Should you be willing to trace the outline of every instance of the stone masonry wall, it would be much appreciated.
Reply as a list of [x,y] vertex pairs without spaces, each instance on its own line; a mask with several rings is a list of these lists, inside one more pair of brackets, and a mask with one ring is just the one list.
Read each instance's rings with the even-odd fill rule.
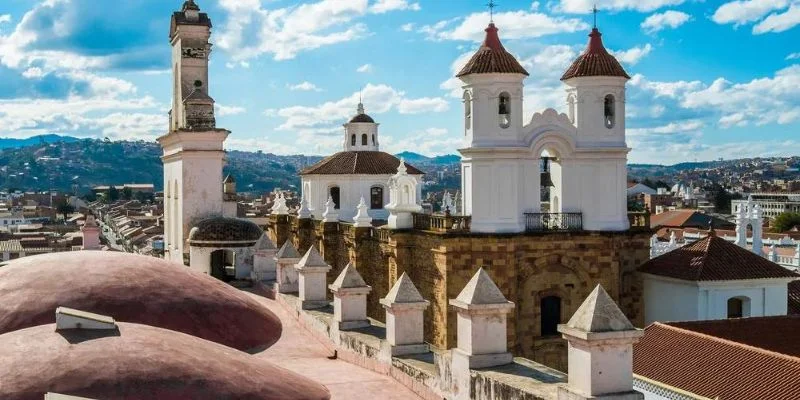
[[484,267],[509,300],[517,305],[508,320],[508,347],[515,355],[529,358],[561,370],[566,371],[566,343],[559,335],[547,337],[541,335],[540,300],[548,296],[558,296],[561,300],[561,323],[565,323],[597,284],[602,284],[634,324],[641,327],[643,323],[642,282],[635,269],[649,258],[649,232],[588,232],[498,235],[470,234],[443,234],[415,231],[388,231],[376,228],[353,228],[350,224],[322,223],[298,220],[292,216],[286,225],[270,220],[269,233],[272,239],[284,235],[304,252],[312,236],[326,261],[333,267],[327,278],[330,284],[349,261],[353,261],[372,291],[368,297],[368,316],[384,321],[384,311],[378,300],[383,297],[401,274],[405,271],[431,305],[425,312],[425,340],[440,349],[456,346],[456,314],[448,307],[448,300],[456,297],[479,267]]

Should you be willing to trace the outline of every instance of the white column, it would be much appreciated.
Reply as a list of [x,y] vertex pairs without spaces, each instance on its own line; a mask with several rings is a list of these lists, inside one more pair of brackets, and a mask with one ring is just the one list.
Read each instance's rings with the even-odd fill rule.
[[299,278],[297,270],[294,265],[300,261],[301,256],[294,246],[292,245],[291,240],[287,240],[279,250],[275,256],[276,268],[276,284],[278,293],[297,293],[299,290],[298,282]]
[[502,365],[510,363],[513,357],[507,350],[507,341],[506,324],[507,314],[513,310],[515,304],[507,300],[482,267],[468,283],[456,299],[451,299],[449,303],[457,312],[457,348],[453,349],[453,355],[454,363],[465,364],[470,368],[484,368]]
[[296,265],[299,278],[298,282],[299,290],[300,307],[305,310],[311,309],[322,308],[328,305],[326,287],[327,273],[332,267],[326,263],[316,248],[312,246]]
[[345,330],[361,328],[371,326],[366,314],[366,296],[371,291],[371,287],[367,285],[352,263],[348,263],[334,282],[329,287],[333,294],[334,320],[340,330]]
[[429,351],[428,345],[424,343],[424,325],[423,314],[425,309],[429,306],[429,302],[422,297],[407,274],[403,273],[396,283],[390,290],[386,297],[380,300],[385,310],[386,316],[386,338],[391,356],[425,353]]
[[558,400],[639,400],[644,399],[643,394],[633,390],[632,347],[644,335],[644,331],[633,326],[603,288],[599,284],[582,304],[567,324],[558,325],[558,330],[568,342],[568,383],[558,388]]

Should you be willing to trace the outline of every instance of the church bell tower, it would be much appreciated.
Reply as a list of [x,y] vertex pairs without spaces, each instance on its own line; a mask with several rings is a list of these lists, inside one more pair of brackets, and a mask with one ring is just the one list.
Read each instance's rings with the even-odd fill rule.
[[225,158],[223,144],[230,132],[216,127],[214,112],[214,101],[209,94],[208,63],[211,50],[210,38],[212,24],[207,14],[202,12],[194,0],[186,0],[180,10],[172,14],[169,37],[172,48],[173,92],[172,108],[169,114],[169,128],[167,133],[158,139],[163,151],[162,160],[164,167],[164,234],[165,258],[175,262],[184,263],[184,253],[188,252],[186,240],[193,223],[202,218],[223,214],[223,195],[220,185]]

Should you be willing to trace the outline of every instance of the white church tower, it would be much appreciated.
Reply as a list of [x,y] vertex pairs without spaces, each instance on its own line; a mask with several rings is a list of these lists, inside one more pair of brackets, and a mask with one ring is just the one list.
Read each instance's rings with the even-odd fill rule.
[[344,140],[344,151],[379,151],[378,130],[378,124],[370,116],[366,114],[363,103],[359,102],[357,109],[357,113],[349,122],[344,124],[345,137]]
[[[626,190],[627,173],[626,166],[628,149],[625,139],[625,85],[629,77],[617,60],[605,50],[597,28],[592,30],[587,48],[573,63],[561,79],[568,87],[566,95],[567,113],[558,113],[554,108],[535,113],[527,124],[523,123],[523,82],[528,74],[513,55],[507,52],[500,41],[497,27],[490,22],[483,44],[457,75],[463,83],[465,149],[459,150],[462,155],[462,209],[464,214],[472,216],[471,231],[487,233],[560,230],[619,231],[628,229]],[[549,186],[550,199],[544,208],[541,199],[542,185]],[[542,173],[541,165],[549,165],[548,173]]]
[[217,129],[214,114],[214,100],[209,96],[208,65],[211,46],[209,42],[211,31],[211,21],[206,13],[201,13],[198,5],[192,0],[186,0],[180,11],[173,13],[169,35],[172,48],[173,88],[173,99],[168,133],[157,140],[163,148],[164,182],[165,258],[180,263],[184,263],[184,253],[188,252],[186,241],[192,224],[205,217],[223,214],[222,172],[225,158],[223,143],[230,132],[224,129]]

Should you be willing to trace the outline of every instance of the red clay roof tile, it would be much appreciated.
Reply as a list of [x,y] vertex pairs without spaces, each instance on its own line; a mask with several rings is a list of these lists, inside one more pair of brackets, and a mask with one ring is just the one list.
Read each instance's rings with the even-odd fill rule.
[[800,358],[795,357],[664,324],[654,323],[645,329],[645,334],[641,341],[633,346],[633,369],[635,374],[702,396],[724,400],[800,400],[800,386],[797,381],[800,374]]
[[781,266],[721,238],[712,235],[672,251],[650,260],[638,268],[640,272],[690,281],[710,281],[785,278],[800,278],[800,275],[790,271]]
[[523,68],[515,57],[506,51],[499,39],[498,30],[494,24],[490,23],[486,30],[486,36],[484,41],[479,49],[456,76],[459,77],[472,74],[499,73],[514,73],[518,74],[529,75],[527,71]]
[[[365,174],[387,174],[392,175],[396,173],[400,162],[398,158],[388,153],[377,151],[344,151],[335,154],[324,159],[312,166],[300,172],[301,175],[313,175],[317,174],[324,175]],[[407,173],[411,175],[422,175],[425,173],[405,162]]]
[[601,37],[602,35],[596,27],[589,35],[590,39],[586,49],[572,64],[563,75],[561,81],[576,77],[595,76],[605,76],[630,78],[621,65],[604,47]]

